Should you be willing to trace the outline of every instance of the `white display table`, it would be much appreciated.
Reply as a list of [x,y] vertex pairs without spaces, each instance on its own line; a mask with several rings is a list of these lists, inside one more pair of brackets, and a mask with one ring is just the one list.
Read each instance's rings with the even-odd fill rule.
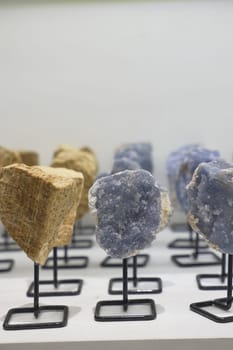
[[[219,267],[180,268],[173,265],[170,259],[171,254],[178,252],[167,248],[167,243],[174,238],[185,236],[184,233],[176,234],[167,229],[158,235],[158,239],[148,251],[151,257],[147,267],[139,269],[139,276],[161,277],[163,281],[163,293],[158,295],[136,296],[130,296],[130,298],[154,298],[157,309],[157,319],[153,321],[135,322],[115,322],[103,323],[94,321],[94,309],[97,301],[105,299],[117,299],[121,297],[107,294],[108,281],[112,277],[121,277],[121,269],[115,268],[100,268],[100,263],[105,257],[104,252],[95,244],[93,248],[84,250],[73,250],[71,254],[89,255],[90,261],[88,268],[73,270],[59,270],[59,278],[74,277],[85,279],[81,296],[64,297],[40,298],[41,304],[61,304],[68,305],[71,310],[67,327],[58,329],[51,329],[15,331],[5,331],[0,327],[0,350],[16,349],[18,350],[63,349],[67,350],[80,349],[96,350],[106,348],[113,350],[120,348],[138,350],[142,348],[163,350],[170,349],[217,349],[221,346],[224,350],[233,348],[233,324],[217,324],[194,313],[189,310],[189,303],[225,296],[225,291],[202,291],[198,290],[195,279],[196,273],[220,271]],[[2,322],[8,309],[25,305],[31,303],[32,299],[26,297],[26,291],[33,276],[33,265],[23,252],[1,253],[2,259],[9,256],[15,258],[15,268],[11,273],[1,273],[0,296],[0,313]],[[40,274],[41,278],[45,279],[52,275],[52,270],[41,270]]]

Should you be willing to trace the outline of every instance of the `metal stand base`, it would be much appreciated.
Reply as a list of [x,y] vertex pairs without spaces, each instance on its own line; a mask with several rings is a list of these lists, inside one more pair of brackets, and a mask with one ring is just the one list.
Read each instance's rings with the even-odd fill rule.
[[[147,309],[149,305],[150,310],[149,313],[140,315],[141,314],[129,314],[128,309],[124,308],[125,303],[121,300],[119,300],[113,301],[114,300],[101,301],[97,303],[95,311],[95,320],[98,321],[104,322],[121,321],[139,321],[154,320],[156,317],[156,309],[154,301],[151,299],[136,299],[132,300],[127,301],[127,308],[128,306],[137,305],[145,305]],[[101,316],[101,311],[105,308],[111,307],[114,306],[122,306],[122,313],[117,315],[105,315]]]
[[[27,308],[18,308],[10,309],[7,314],[5,319],[3,325],[4,330],[23,330],[36,329],[53,328],[57,328],[64,327],[67,325],[68,317],[68,308],[67,306],[59,305],[54,305],[50,306],[42,306],[38,308],[39,315],[46,312],[57,312],[62,313],[62,317],[61,321],[42,322],[38,322],[12,323],[11,320],[12,316],[17,315],[32,314],[34,315],[35,310],[33,307]],[[40,317],[35,317],[36,320]]]
[[[73,257],[69,257],[67,261],[64,257],[59,257],[57,258],[58,264],[57,268],[60,269],[67,269],[86,268],[88,265],[89,261],[88,257],[84,256],[71,256]],[[53,269],[53,258],[51,257],[52,258],[48,258],[44,266],[42,266],[42,269]]]
[[[190,309],[196,313],[200,314],[200,315],[205,317],[215,322],[220,323],[226,323],[233,322],[233,316],[231,316],[221,317],[204,309],[205,308],[209,307],[216,306],[216,305],[215,301],[211,300],[208,301],[193,303],[190,305]],[[226,297],[225,300],[226,302]]]
[[[220,265],[221,263],[221,259],[215,253],[211,252],[199,252],[197,256],[195,253],[190,254],[176,255],[171,256],[171,259],[177,266],[182,267],[192,267],[211,266]],[[212,262],[211,260],[207,261],[201,261],[200,258],[202,256],[208,256],[212,257]]]
[[21,251],[21,249],[14,240],[11,239],[7,231],[4,231],[2,234],[0,245],[0,252],[10,252]]
[[[136,283],[133,282],[135,282],[134,278],[128,278],[128,282],[131,282],[131,287],[129,284],[128,289],[128,294],[158,294],[162,292],[162,280],[159,278],[151,278],[147,277],[149,278],[137,278]],[[115,285],[121,283],[121,287],[122,286],[123,280],[122,278],[112,278],[114,279],[110,279],[108,290],[109,295],[110,294],[117,295],[122,295],[122,288],[120,289],[114,288]],[[147,282],[151,287],[152,283],[156,286],[154,288],[150,288],[140,287],[141,282],[144,286]]]
[[[4,330],[26,330],[33,329],[54,328],[58,328],[63,327],[67,325],[68,317],[68,307],[63,305],[57,305],[39,306],[39,265],[36,263],[34,263],[34,288],[33,303],[33,307],[29,307],[15,308],[9,310],[4,321],[3,326]],[[54,312],[60,313],[63,317],[57,321],[42,321],[43,313],[49,313],[53,316]],[[28,316],[24,321],[17,322],[11,318],[18,315],[28,315],[32,314],[33,316],[32,320],[28,320]]]
[[[227,289],[227,285],[226,283],[227,279],[227,275],[223,276],[220,274],[200,274],[196,276],[196,279],[198,287],[201,290],[225,290]],[[210,280],[208,281],[215,280],[213,281],[219,280],[219,282],[218,284],[206,285],[202,283],[206,280]],[[233,286],[232,287],[233,289]]]
[[[14,260],[10,259],[3,259],[5,260],[0,260],[0,274],[2,272],[8,272],[12,270],[14,265]],[[1,266],[2,264],[3,266],[2,268]]]
[[188,225],[185,223],[174,223],[170,225],[171,230],[175,232],[184,232],[188,231]]
[[[119,268],[117,267],[122,267],[122,260],[120,259],[114,259],[109,256],[108,255],[101,263],[101,267],[114,267]],[[148,254],[140,254],[138,255],[137,256],[138,260],[137,265],[139,267],[145,267],[148,263],[150,258]],[[133,267],[133,258],[129,258],[128,266],[131,267]],[[115,262],[118,260],[119,260],[119,262]]]
[[93,241],[90,239],[79,239],[75,240],[74,238],[68,248],[71,249],[89,249],[93,247]]
[[[194,249],[195,247],[195,241],[190,241],[190,239],[176,239],[172,241],[172,242],[168,244],[168,248],[175,249]],[[199,249],[207,249],[208,247],[208,246],[204,240],[199,240]]]
[[[43,286],[47,285],[49,286],[53,286],[53,290],[47,291],[40,291],[39,293],[39,297],[63,296],[68,296],[79,295],[81,292],[83,284],[83,280],[79,279],[68,279],[66,280],[58,280],[56,286],[54,285],[54,281],[47,281],[43,280],[39,281],[39,286]],[[29,287],[27,292],[27,296],[30,297],[34,297],[34,282],[32,282]],[[73,286],[76,285],[76,288],[73,290],[62,290],[62,285],[66,285],[65,286],[69,285]]]
[[81,221],[78,221],[74,226],[74,235],[81,235],[85,236],[90,235],[94,235],[96,227],[94,226],[96,225],[83,225]]
[[[209,300],[201,302],[192,303],[189,308],[196,313],[200,314],[200,315],[209,319],[215,322],[222,323],[226,323],[233,322],[233,315],[231,316],[230,317],[228,312],[231,309],[233,301],[232,294],[232,282],[233,278],[232,273],[233,268],[232,265],[233,259],[232,255],[229,255],[228,260],[227,284],[227,297],[213,300]],[[227,312],[228,314],[227,316],[220,316],[213,311],[213,312],[206,310],[207,307],[215,307],[219,309]]]
[[[225,290],[228,288],[227,283],[227,276],[228,278],[226,271],[226,254],[222,254],[221,265],[221,270],[219,274],[198,274],[196,277],[198,288],[201,290]],[[203,284],[203,280],[204,282],[205,280],[209,281],[214,280],[215,282],[215,284],[206,284],[208,285]],[[217,283],[216,281],[217,279]]]

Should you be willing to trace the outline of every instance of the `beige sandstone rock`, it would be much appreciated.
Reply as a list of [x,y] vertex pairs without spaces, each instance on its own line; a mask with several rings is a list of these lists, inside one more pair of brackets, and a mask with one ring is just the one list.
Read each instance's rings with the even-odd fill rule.
[[88,192],[95,180],[97,172],[97,161],[95,156],[93,152],[89,148],[77,149],[71,147],[66,145],[67,146],[60,146],[60,148],[55,151],[56,156],[54,158],[52,163],[52,167],[57,167],[61,168],[62,167],[74,170],[80,172],[84,175],[84,186],[83,190],[82,195],[78,209],[76,219],[80,219],[82,217],[87,213],[89,209],[88,204]]
[[165,190],[161,190],[161,205],[162,209],[161,222],[158,231],[160,231],[164,229],[167,225],[173,213],[173,210],[168,192]]
[[83,175],[77,172],[65,169],[56,169],[49,167],[36,166],[30,167],[23,164],[15,164],[0,169],[0,217],[8,232],[18,244],[32,260],[42,265],[44,264],[51,249],[56,246],[70,243],[77,209],[81,195],[83,184]]
[[29,166],[39,165],[39,156],[37,152],[24,150],[20,150],[19,153],[19,154],[21,158],[22,163],[23,163]]
[[19,152],[16,152],[0,146],[0,167],[2,167],[13,164],[13,163],[17,163],[21,162],[21,158]]

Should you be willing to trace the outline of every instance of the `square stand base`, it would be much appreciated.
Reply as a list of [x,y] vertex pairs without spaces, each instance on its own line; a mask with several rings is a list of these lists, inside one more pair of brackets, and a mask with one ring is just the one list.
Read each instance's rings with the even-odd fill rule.
[[0,242],[0,252],[12,252],[21,251],[21,249],[16,243],[12,241],[13,242],[8,242],[7,244],[3,242]]
[[[34,329],[55,328],[59,328],[64,327],[67,325],[68,317],[68,312],[69,310],[67,306],[59,305],[53,305],[49,306],[43,306],[39,307],[39,317],[40,317],[42,313],[54,313],[54,312],[63,314],[61,320],[57,321],[41,322],[33,322],[15,323],[11,322],[11,318],[14,316],[18,315],[33,314],[34,316],[34,309],[33,307],[29,308],[18,308],[10,309],[7,314],[5,319],[3,325],[4,330],[25,330]],[[37,319],[35,318],[35,320],[39,320]]]
[[185,223],[174,223],[170,225],[171,230],[175,232],[188,232],[189,229],[187,224]]
[[3,272],[8,272],[12,270],[14,265],[14,260],[10,259],[3,259],[5,260],[0,260],[0,273]]
[[81,226],[77,226],[74,231],[78,235],[83,235],[83,236],[87,235],[91,236],[89,235],[94,235],[96,227],[93,225],[85,225]]
[[[219,274],[200,274],[196,276],[196,279],[198,287],[201,290],[226,290],[227,288],[227,275],[223,276]],[[214,280],[215,282],[215,284],[203,284],[204,279],[205,280],[209,281]],[[218,283],[217,281],[218,279]],[[233,289],[233,286],[232,287]]]
[[[98,321],[102,322],[123,321],[139,321],[154,320],[156,317],[156,309],[154,301],[151,299],[136,299],[132,300],[128,300],[128,309],[125,311],[123,308],[124,304],[122,300],[114,300],[116,301],[111,300],[101,301],[97,303],[95,311],[95,320]],[[134,313],[130,314],[129,310],[130,306],[141,306],[141,305],[147,307],[149,312],[145,314],[145,313],[140,314],[138,313]],[[101,317],[101,311],[105,309],[114,307],[115,306],[117,307],[122,305],[121,312],[117,314],[103,315]]]
[[[188,239],[176,239],[174,240],[168,244],[168,248],[175,249],[194,249],[195,247],[195,242],[194,240],[192,241]],[[200,239],[199,242],[199,249],[207,249],[209,247],[204,240]]]
[[68,249],[89,249],[93,247],[93,241],[90,239],[76,239],[78,240],[73,240],[69,246]]
[[[175,255],[171,256],[171,259],[177,266],[182,267],[194,267],[207,266],[211,266],[220,265],[221,263],[221,258],[216,255],[215,253],[211,252],[200,252],[199,251],[197,259],[194,254],[178,255]],[[199,258],[203,256],[208,256],[213,259],[209,260],[202,260]]]
[[226,323],[233,322],[233,316],[220,316],[212,312],[205,310],[205,308],[208,308],[216,306],[216,300],[208,300],[210,301],[205,301],[201,302],[193,303],[190,305],[190,309],[194,312],[200,314],[200,315],[209,319],[215,322],[220,323]]
[[[66,260],[62,257],[58,257],[57,260],[58,264],[57,268],[60,269],[71,269],[82,268],[86,268],[88,265],[89,260],[88,257],[82,256],[76,256],[78,257],[71,256],[73,257],[68,257],[68,259]],[[42,266],[42,269],[53,269],[53,258],[51,257],[52,258],[48,258],[45,264],[45,265]]]
[[[112,258],[109,256],[105,258],[101,264],[101,267],[122,267],[122,261],[123,260],[119,259]],[[148,264],[149,260],[149,255],[147,254],[141,254],[137,255],[137,267],[144,267]],[[128,261],[128,267],[133,267],[133,258],[129,258]]]
[[[137,284],[135,287],[133,284],[134,279],[132,278],[128,278],[128,294],[157,294],[162,292],[162,280],[159,278],[141,277],[143,278],[137,278]],[[113,294],[122,295],[122,287],[123,279],[121,278],[112,278],[114,279],[110,279],[108,291],[109,294]],[[120,285],[121,288],[116,288],[117,284],[121,284]],[[148,284],[148,287],[145,286]]]
[[[61,296],[68,296],[79,295],[81,292],[83,284],[83,280],[79,279],[68,279],[66,280],[59,280],[58,283],[58,287],[56,288],[53,281],[42,281],[44,280],[39,281],[39,286],[52,286],[52,290],[42,291],[41,289],[39,292],[39,297]],[[29,287],[27,292],[27,296],[30,297],[34,297],[34,282],[32,282]],[[75,286],[75,289],[71,290],[62,290],[62,288],[60,288],[64,285],[66,287],[70,285],[71,286]]]

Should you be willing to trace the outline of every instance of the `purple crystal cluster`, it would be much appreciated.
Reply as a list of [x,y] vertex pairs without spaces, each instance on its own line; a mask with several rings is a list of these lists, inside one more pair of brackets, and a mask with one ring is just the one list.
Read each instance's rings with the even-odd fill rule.
[[152,148],[152,146],[150,143],[143,142],[139,143],[131,143],[125,144],[119,147],[116,151],[114,157],[114,161],[112,173],[114,173],[125,170],[136,170],[141,168],[150,172],[151,174],[153,171]]
[[197,144],[189,144],[191,145],[186,145],[180,148],[169,156],[167,163],[167,171],[170,191],[173,204],[175,206],[177,201],[184,212],[187,213],[189,208],[186,187],[189,183],[195,170],[200,163],[205,162],[209,162],[220,157],[219,151],[214,151],[204,148]]
[[233,165],[226,162],[223,160],[219,159],[208,163],[203,163],[199,165],[194,174],[191,182],[187,187],[187,191],[190,209],[188,215],[189,222],[194,231],[199,233],[215,248],[226,254],[233,254]]
[[96,235],[98,244],[104,249],[109,256],[117,258],[126,258],[135,255],[141,250],[149,246],[155,238],[161,223],[161,194],[160,187],[156,184],[153,176],[148,171],[142,170],[126,170],[122,172],[100,178],[94,184],[89,192],[89,204],[92,211],[96,212],[97,218],[97,224]]

